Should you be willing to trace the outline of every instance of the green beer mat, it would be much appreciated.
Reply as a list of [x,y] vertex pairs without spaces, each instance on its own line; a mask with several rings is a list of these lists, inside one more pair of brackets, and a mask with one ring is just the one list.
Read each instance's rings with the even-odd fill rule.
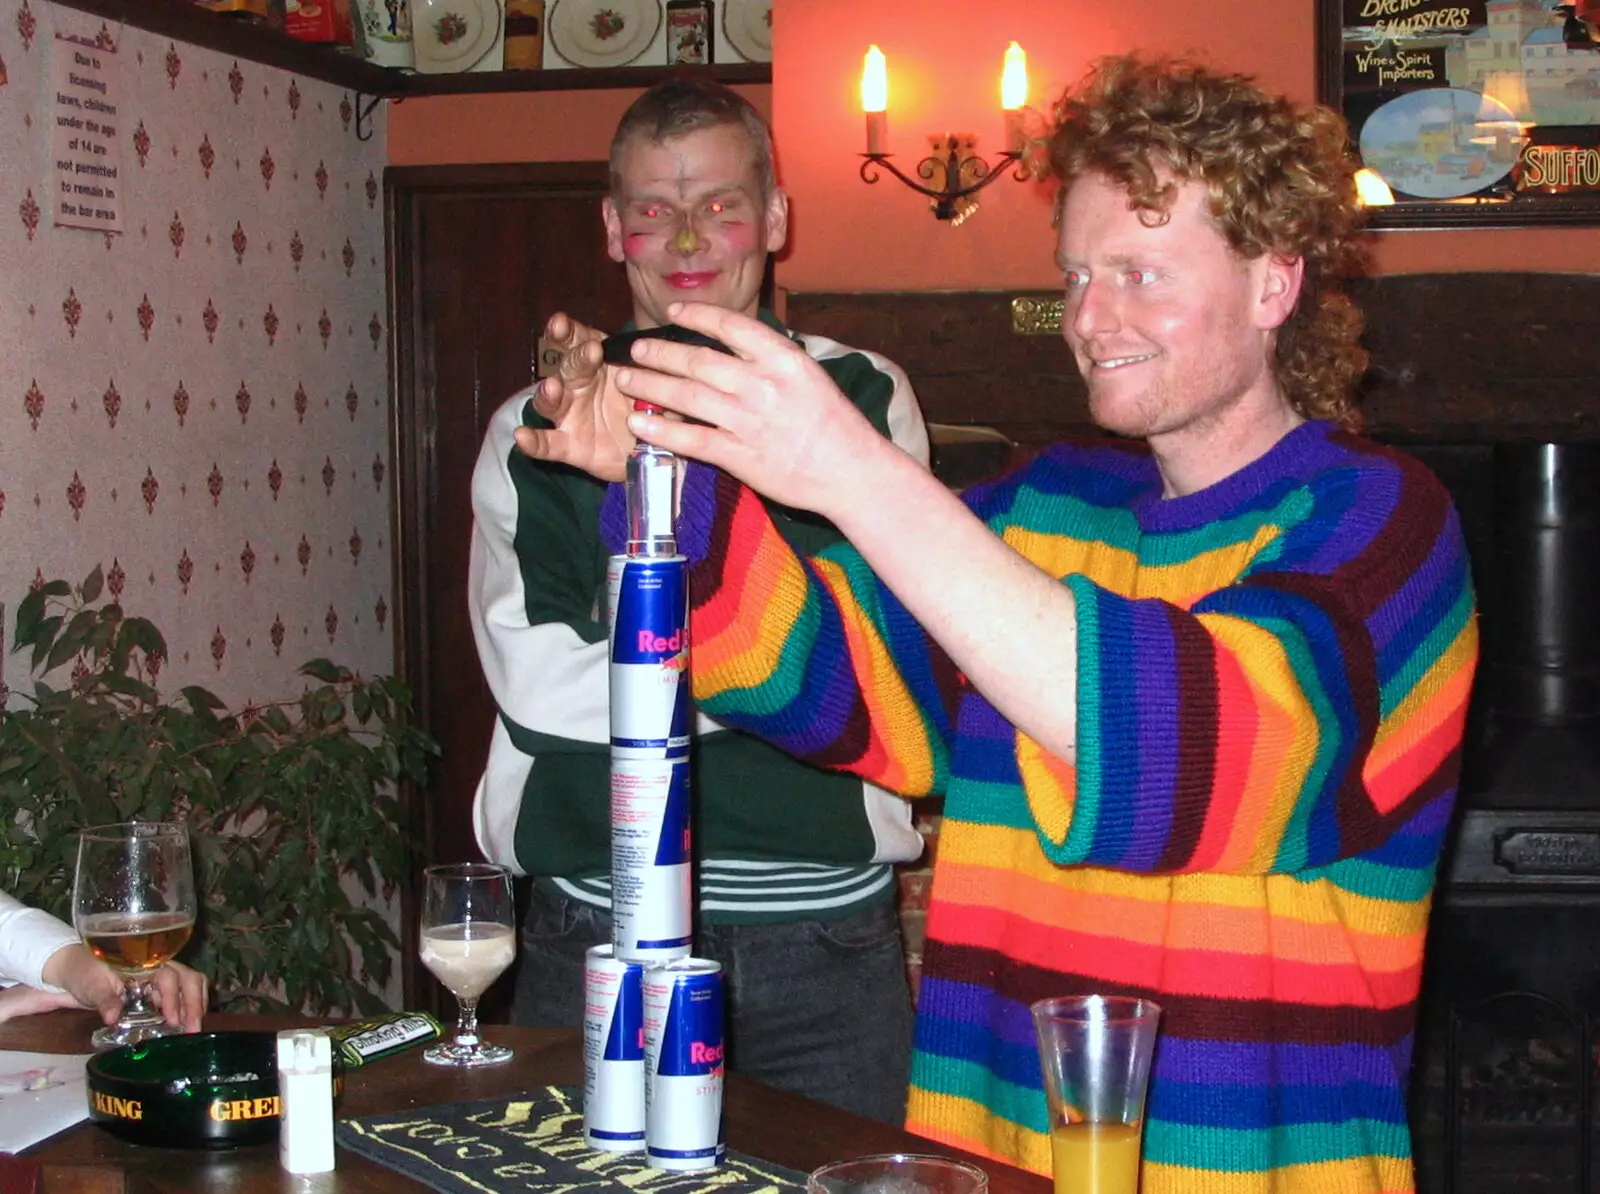
[[446,1194],[508,1194],[513,1191],[546,1191],[550,1194],[677,1194],[704,1190],[727,1194],[791,1194],[805,1189],[806,1175],[729,1150],[721,1166],[689,1173],[648,1169],[642,1152],[623,1154],[594,1150],[584,1143],[580,1092],[570,1087],[547,1086],[508,1096],[341,1121],[335,1126],[338,1145]]

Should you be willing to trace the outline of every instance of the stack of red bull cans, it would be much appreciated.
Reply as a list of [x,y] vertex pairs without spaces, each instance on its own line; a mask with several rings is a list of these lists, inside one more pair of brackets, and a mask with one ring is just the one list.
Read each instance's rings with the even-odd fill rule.
[[640,443],[627,467],[628,551],[609,560],[612,877],[613,942],[589,950],[584,977],[585,1135],[589,1146],[610,1151],[645,1151],[649,1166],[679,1171],[713,1167],[723,1156],[722,1103],[724,1046],[723,977],[719,963],[692,957],[692,871],[689,781],[690,710],[687,559],[677,553],[672,523],[678,461],[669,453]]

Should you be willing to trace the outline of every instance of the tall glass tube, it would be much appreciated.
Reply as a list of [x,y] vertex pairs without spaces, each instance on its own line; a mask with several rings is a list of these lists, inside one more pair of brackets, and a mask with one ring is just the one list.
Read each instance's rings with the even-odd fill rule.
[[[628,524],[627,556],[634,558],[661,558],[677,555],[674,527],[674,519],[678,472],[681,465],[679,458],[664,449],[638,441],[626,464],[625,483]],[[635,401],[634,410],[659,415],[661,408],[642,401]]]

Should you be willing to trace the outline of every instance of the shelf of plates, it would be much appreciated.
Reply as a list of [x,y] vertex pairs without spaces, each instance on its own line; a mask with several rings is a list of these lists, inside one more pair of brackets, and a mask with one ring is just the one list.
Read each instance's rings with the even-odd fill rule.
[[330,47],[306,43],[251,21],[207,11],[186,0],[53,0],[63,6],[99,16],[112,24],[124,23],[180,41],[349,88],[366,96],[389,97],[517,91],[619,88],[644,88],[674,73],[706,74],[730,84],[771,82],[769,63],[745,63],[700,67],[622,67],[618,68],[508,71],[426,75],[378,67]]
[[413,96],[428,95],[519,91],[645,88],[676,74],[705,74],[727,84],[771,83],[770,63],[741,63],[706,66],[659,66],[530,70],[445,74],[405,74],[405,88],[396,94]]

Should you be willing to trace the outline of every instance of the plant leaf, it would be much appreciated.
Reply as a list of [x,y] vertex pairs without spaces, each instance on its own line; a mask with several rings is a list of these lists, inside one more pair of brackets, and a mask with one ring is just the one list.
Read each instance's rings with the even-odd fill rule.
[[133,697],[146,704],[155,704],[159,699],[159,693],[151,686],[127,675],[114,672],[100,676],[100,683],[108,690]]
[[306,662],[300,669],[301,674],[308,675],[325,683],[334,684],[350,681],[351,674],[347,669],[340,667],[327,659],[320,657]]
[[30,664],[30,669],[38,673],[42,662],[49,652],[63,621],[61,615],[53,615],[40,619],[35,625],[32,640],[33,648]]
[[13,650],[19,649],[23,646],[31,643],[45,609],[46,595],[42,588],[30,591],[17,606]]
[[226,705],[216,696],[208,690],[199,686],[186,686],[180,689],[180,694],[196,713],[213,712],[226,709]]

